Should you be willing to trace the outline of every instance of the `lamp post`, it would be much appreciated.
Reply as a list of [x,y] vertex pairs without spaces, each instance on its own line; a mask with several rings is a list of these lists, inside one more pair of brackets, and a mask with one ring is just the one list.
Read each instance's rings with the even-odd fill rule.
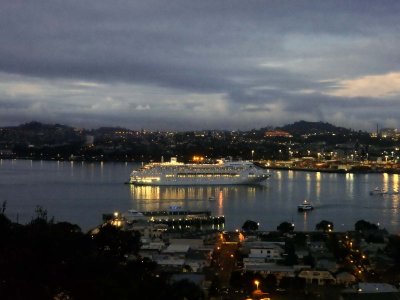
[[255,280],[254,283],[256,286],[256,290],[258,290],[259,284],[260,282],[257,280]]
[[256,151],[252,150],[251,151],[252,162],[253,161],[254,161],[253,157],[254,159],[254,152]]

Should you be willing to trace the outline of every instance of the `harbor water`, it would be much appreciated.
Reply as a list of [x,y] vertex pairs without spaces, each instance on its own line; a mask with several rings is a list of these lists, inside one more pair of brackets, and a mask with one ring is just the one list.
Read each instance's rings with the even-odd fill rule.
[[[40,206],[47,210],[49,218],[54,217],[55,221],[65,221],[77,224],[84,230],[88,230],[100,224],[102,220],[102,214],[117,211],[123,212],[132,209],[141,211],[154,210],[166,210],[173,205],[189,210],[209,210],[216,215],[226,216],[225,230],[239,229],[246,220],[252,220],[260,223],[260,230],[275,230],[278,225],[285,221],[294,223],[296,230],[314,230],[316,224],[322,220],[333,221],[335,231],[353,230],[355,222],[362,219],[376,224],[392,233],[400,233],[399,199],[399,174],[342,174],[298,171],[280,171],[270,170],[271,177],[261,186],[210,186],[164,187],[136,186],[125,184],[132,169],[140,167],[139,163],[116,163],[14,160],[0,160],[0,204],[6,202],[6,214],[13,222],[26,223],[35,217],[35,207]],[[297,206],[307,198],[316,208],[309,212],[297,212]],[[377,187],[383,188],[390,193],[382,195],[370,195],[370,191]]]

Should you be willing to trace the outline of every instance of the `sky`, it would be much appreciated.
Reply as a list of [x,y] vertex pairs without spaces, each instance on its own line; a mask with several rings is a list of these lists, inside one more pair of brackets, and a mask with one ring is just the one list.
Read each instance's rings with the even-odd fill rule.
[[32,121],[64,124],[77,127],[96,128],[103,126],[119,126],[131,129],[170,130],[194,130],[211,129],[244,130],[289,124],[299,120],[327,122],[352,129],[374,131],[376,126],[400,128],[400,1],[396,0],[314,0],[145,0],[67,0],[30,1],[18,0],[0,0],[0,126],[13,126]]

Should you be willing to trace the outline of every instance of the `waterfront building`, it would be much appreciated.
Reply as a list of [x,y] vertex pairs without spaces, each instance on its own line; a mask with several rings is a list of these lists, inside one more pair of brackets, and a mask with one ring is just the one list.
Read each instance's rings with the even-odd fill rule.
[[289,138],[293,137],[290,133],[285,131],[279,130],[269,130],[271,131],[266,131],[264,135],[266,137],[282,137]]

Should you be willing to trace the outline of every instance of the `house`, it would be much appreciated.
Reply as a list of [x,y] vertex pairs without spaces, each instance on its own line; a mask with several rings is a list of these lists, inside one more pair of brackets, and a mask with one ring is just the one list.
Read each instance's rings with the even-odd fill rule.
[[163,235],[167,229],[167,226],[164,224],[156,224],[149,222],[145,220],[139,220],[133,223],[129,223],[125,222],[124,224],[124,228],[125,230],[134,231],[138,231],[145,242],[157,239],[162,239]]
[[258,272],[265,275],[270,274],[271,274],[275,275],[278,281],[282,278],[285,277],[290,277],[294,278],[296,270],[294,266],[290,266],[278,265],[276,263],[266,262],[244,262],[244,264],[243,271]]
[[341,294],[341,300],[350,300],[354,299],[361,300],[365,299],[366,300],[370,299],[377,300],[396,300],[400,299],[400,295],[399,290],[395,287],[389,284],[385,283],[372,283],[360,282],[350,288],[343,290]]
[[181,273],[177,274],[173,274],[170,279],[171,282],[175,282],[183,280],[186,280],[195,284],[199,286],[199,287],[203,287],[203,285],[205,281],[205,276],[204,274],[190,273]]
[[185,265],[185,258],[190,248],[188,245],[184,245],[175,244],[171,245],[170,245],[159,254],[153,255],[153,260],[158,264],[161,266],[166,267],[170,267],[168,268],[178,270],[182,270]]
[[336,275],[336,283],[340,285],[348,286],[355,283],[357,280],[357,279],[353,274],[346,272],[341,272],[337,274]]
[[304,257],[306,257],[310,254],[308,249],[297,249],[296,247],[295,253],[299,260],[300,259],[304,259]]
[[276,261],[283,258],[282,257],[284,251],[283,247],[284,243],[278,242],[273,242],[258,241],[254,242],[251,242],[245,243],[244,247],[248,248],[249,252],[248,257],[251,258],[257,259],[261,258],[267,261]]
[[184,255],[189,251],[190,247],[189,245],[185,244],[170,244],[167,248],[162,251],[162,253],[167,254],[178,254]]
[[201,248],[204,246],[204,242],[203,238],[171,238],[170,237],[169,242],[171,245],[186,245],[190,246],[191,249],[196,249]]
[[309,245],[308,245],[311,252],[315,252],[324,253],[328,251],[327,246],[326,248],[326,243],[323,241],[312,241],[314,242],[309,242]]
[[208,250],[191,249],[186,253],[185,260],[185,264],[189,266],[193,272],[200,272],[202,271],[204,267],[206,267],[210,266],[211,258],[211,252],[212,251]]
[[307,283],[315,283],[319,285],[322,285],[336,283],[336,279],[331,273],[331,272],[324,270],[302,270],[298,275],[298,277],[303,278],[305,279]]
[[139,251],[139,255],[142,257],[146,257],[150,259],[153,259],[153,256],[158,254],[167,247],[166,246],[163,242],[151,242],[142,245],[140,250]]
[[318,259],[316,263],[316,269],[327,270],[333,273],[337,271],[338,269],[338,265],[334,259],[322,258],[323,259]]
[[158,255],[153,256],[153,260],[165,270],[166,270],[166,268],[173,270],[171,269],[178,271],[182,271],[185,265],[185,258],[180,256],[176,256],[163,254],[160,254]]

